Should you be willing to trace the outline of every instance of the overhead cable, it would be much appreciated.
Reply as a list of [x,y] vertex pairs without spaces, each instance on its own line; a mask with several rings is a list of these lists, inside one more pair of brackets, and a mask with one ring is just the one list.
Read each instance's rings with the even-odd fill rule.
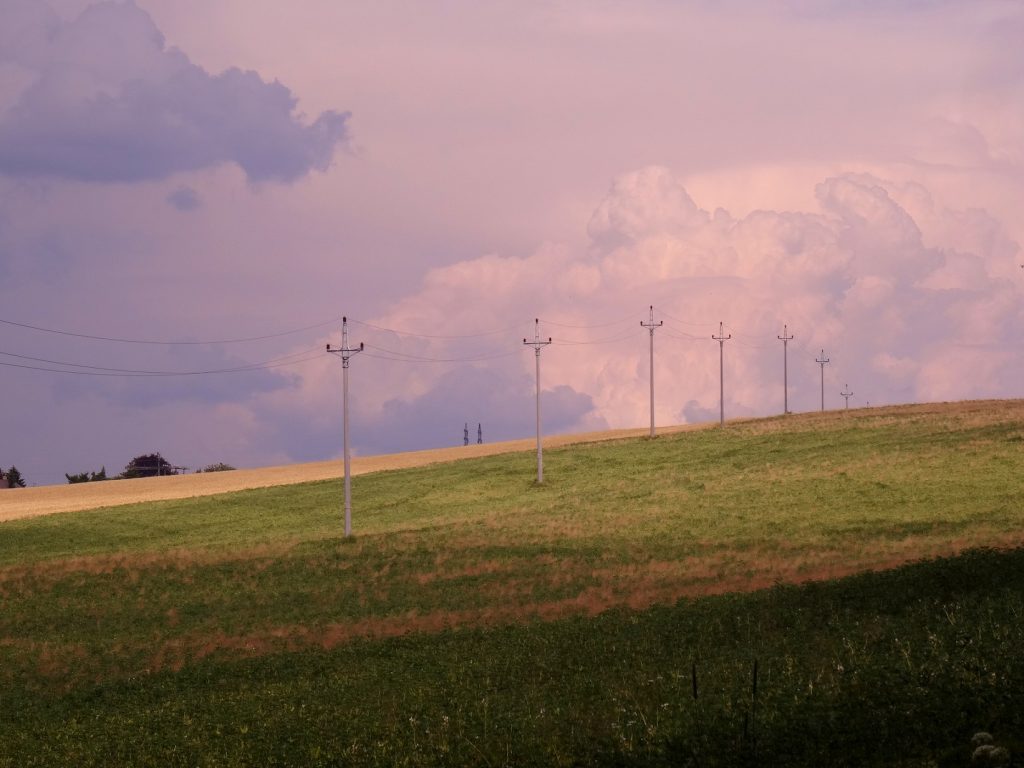
[[342,318],[334,318],[322,322],[285,331],[257,336],[210,340],[162,340],[116,337],[88,334],[59,329],[48,328],[4,319],[0,319],[0,324],[23,328],[41,332],[71,337],[110,342],[149,345],[182,346],[189,345],[209,345],[239,343],[257,341],[278,338],[322,327],[337,322]]

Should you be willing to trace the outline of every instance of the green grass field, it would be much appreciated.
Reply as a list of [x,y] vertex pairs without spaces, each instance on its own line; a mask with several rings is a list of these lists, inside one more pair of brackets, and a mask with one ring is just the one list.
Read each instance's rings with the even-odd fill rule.
[[1024,735],[1024,550],[1024,491],[1018,480],[1024,454],[1024,403],[1015,401],[919,406],[761,420],[646,440],[575,446],[545,453],[545,486],[532,485],[533,454],[515,454],[360,477],[354,481],[354,541],[341,540],[339,481],[12,521],[0,526],[0,765],[584,765],[967,765],[971,733],[986,728],[1011,746]]

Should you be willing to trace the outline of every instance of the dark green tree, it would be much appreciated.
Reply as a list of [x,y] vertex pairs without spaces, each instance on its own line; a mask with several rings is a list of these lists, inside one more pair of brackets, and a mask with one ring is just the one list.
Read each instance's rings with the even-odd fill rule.
[[139,455],[132,459],[118,477],[124,479],[178,474],[171,463],[158,454]]
[[231,471],[236,469],[235,467],[223,462],[218,462],[207,466],[200,470],[200,472],[212,472]]
[[11,488],[21,487],[25,487],[26,483],[19,470],[13,465],[6,473],[2,473],[6,478]]
[[72,474],[64,473],[69,484],[107,480],[108,479],[104,465],[99,472],[85,472],[78,474]]

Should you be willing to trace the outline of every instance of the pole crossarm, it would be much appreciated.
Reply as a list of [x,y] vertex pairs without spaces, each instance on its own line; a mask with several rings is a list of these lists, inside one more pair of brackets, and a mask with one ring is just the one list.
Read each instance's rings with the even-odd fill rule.
[[649,309],[650,313],[648,322],[641,321],[640,325],[648,329],[650,338],[650,437],[655,438],[655,419],[654,396],[654,333],[655,329],[664,325],[663,321],[654,322],[653,304]]
[[724,323],[720,321],[720,329],[718,335],[712,335],[712,339],[719,341],[720,347],[720,426],[724,426],[724,341],[731,339],[731,334],[724,335]]
[[541,434],[540,383],[540,360],[541,350],[552,343],[550,336],[546,341],[541,339],[539,331],[539,319],[535,318],[535,337],[533,341],[523,338],[523,345],[532,347],[535,352],[536,390],[536,429],[537,451],[537,484],[543,484],[543,460]]
[[339,355],[342,359],[344,368],[348,368],[351,357],[360,352],[364,351],[364,343],[361,342],[357,348],[350,348],[348,342],[347,317],[343,317],[342,340],[342,345],[339,347],[333,347],[328,343],[326,346],[326,352]]
[[845,398],[846,405],[845,406],[847,410],[849,407],[849,400],[854,394],[850,389],[848,384],[845,384],[843,391],[840,392],[840,395]]
[[342,334],[342,343],[340,347],[333,347],[328,343],[325,348],[328,353],[340,356],[343,364],[343,443],[344,465],[344,534],[346,538],[351,536],[351,480],[349,438],[348,372],[350,358],[364,350],[364,345],[362,341],[357,348],[350,348],[347,324],[347,317],[343,317]]

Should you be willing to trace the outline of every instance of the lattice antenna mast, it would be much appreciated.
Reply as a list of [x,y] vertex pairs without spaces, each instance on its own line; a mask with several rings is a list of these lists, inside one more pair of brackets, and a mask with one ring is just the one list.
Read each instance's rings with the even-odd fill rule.
[[844,390],[840,393],[845,399],[845,409],[849,409],[849,398],[853,396],[854,393],[852,391],[848,391],[849,387],[848,384],[844,385]]
[[336,354],[341,357],[343,368],[343,442],[344,464],[344,534],[346,538],[351,536],[351,483],[349,437],[349,361],[354,355],[364,350],[364,345],[361,341],[357,349],[349,347],[349,341],[347,323],[347,317],[343,317],[342,334],[342,342],[341,347],[333,347],[328,342],[326,349],[328,353]]
[[553,343],[550,337],[545,341],[541,339],[539,332],[539,319],[535,319],[535,339],[531,341],[525,338],[523,340],[524,345],[533,347],[535,352],[536,382],[536,431],[537,453],[537,484],[543,484],[543,462],[541,432],[540,385],[540,360],[542,348]]
[[824,366],[829,363],[829,359],[825,357],[823,349],[822,349],[820,358],[816,358],[816,362],[820,365],[821,373],[821,411],[824,412]]
[[720,426],[724,426],[724,341],[731,339],[731,334],[727,335],[724,334],[724,324],[720,321],[720,330],[717,336],[713,334],[712,338],[719,341],[720,345]]
[[655,329],[663,325],[663,321],[654,322],[653,306],[651,304],[650,309],[650,314],[648,322],[641,321],[641,326],[649,329],[650,346],[650,437],[655,438],[655,417],[654,394],[654,333]]
[[783,342],[784,352],[784,415],[788,415],[790,412],[788,408],[788,357],[787,353],[788,341],[795,338],[788,334],[788,326],[784,324],[784,330],[783,335],[776,337]]
[[483,444],[482,431],[482,424],[478,422],[477,439],[477,444]]
[[469,446],[469,434],[468,423],[464,423],[464,446]]

